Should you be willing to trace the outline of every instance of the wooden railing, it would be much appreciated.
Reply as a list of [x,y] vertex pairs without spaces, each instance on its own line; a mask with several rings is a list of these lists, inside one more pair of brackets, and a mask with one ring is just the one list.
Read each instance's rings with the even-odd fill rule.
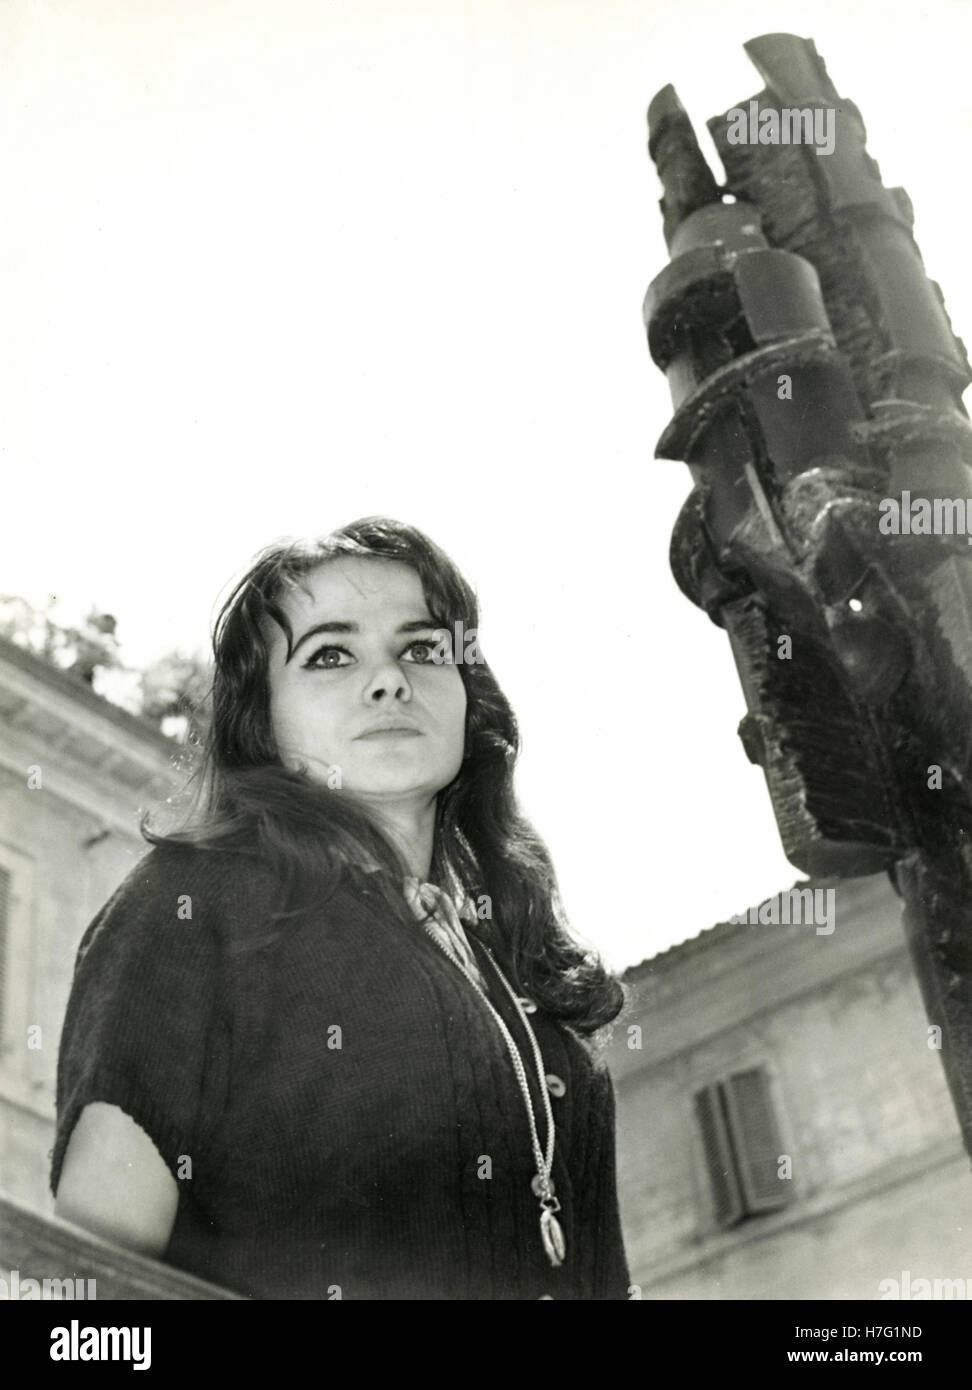
[[[47,1297],[64,1297],[62,1281],[85,1281],[85,1298],[93,1287],[97,1300],[233,1300],[241,1297],[165,1264],[118,1247],[54,1217],[46,1216],[0,1194],[0,1277],[7,1283],[7,1297],[25,1297],[24,1281],[34,1279],[43,1290],[43,1280],[53,1281],[55,1292]],[[41,1297],[28,1285],[26,1296]]]

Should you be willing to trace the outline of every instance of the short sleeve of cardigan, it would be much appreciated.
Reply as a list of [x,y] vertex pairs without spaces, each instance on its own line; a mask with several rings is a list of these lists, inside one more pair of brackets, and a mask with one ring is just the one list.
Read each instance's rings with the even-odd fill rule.
[[122,1108],[148,1134],[175,1177],[182,1157],[196,1154],[200,1119],[219,1084],[220,1054],[214,1046],[219,1008],[218,934],[213,913],[196,887],[200,875],[190,855],[154,849],[140,862],[90,924],[79,947],[60,1046],[57,1081],[57,1129],[52,1159],[51,1188],[56,1193],[67,1143],[85,1105],[102,1101]]

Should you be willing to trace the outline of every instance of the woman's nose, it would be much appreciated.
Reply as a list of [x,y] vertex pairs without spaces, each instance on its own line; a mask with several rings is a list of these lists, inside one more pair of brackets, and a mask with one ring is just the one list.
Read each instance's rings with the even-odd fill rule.
[[365,703],[378,703],[391,699],[410,700],[412,692],[410,684],[401,665],[391,660],[374,671],[367,683],[364,692]]

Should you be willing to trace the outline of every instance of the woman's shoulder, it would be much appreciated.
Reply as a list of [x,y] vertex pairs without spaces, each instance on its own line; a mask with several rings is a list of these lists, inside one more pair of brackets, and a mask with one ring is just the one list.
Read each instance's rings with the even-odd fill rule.
[[235,846],[223,848],[176,841],[164,841],[153,845],[133,867],[119,888],[119,892],[139,892],[144,895],[165,894],[180,888],[233,898],[247,898],[252,892],[272,888],[277,882],[276,876],[258,855]]
[[155,935],[167,924],[188,923],[199,929],[192,934],[215,940],[239,931],[250,919],[265,917],[281,896],[277,877],[255,856],[236,849],[217,849],[174,842],[166,842],[154,845],[134,864],[91,922],[81,942],[80,951],[83,955],[95,939],[122,932],[131,940],[143,934]]

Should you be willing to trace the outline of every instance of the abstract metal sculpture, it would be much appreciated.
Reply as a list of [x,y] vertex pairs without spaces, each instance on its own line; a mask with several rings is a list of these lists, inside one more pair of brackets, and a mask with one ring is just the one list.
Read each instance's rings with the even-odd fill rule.
[[942,1058],[967,1150],[972,1152],[972,431],[960,396],[972,377],[964,347],[952,332],[939,289],[924,273],[906,193],[883,187],[857,107],[838,95],[811,40],[769,34],[744,45],[767,86],[754,100],[708,122],[728,178],[717,185],[673,88],[663,88],[649,106],[649,147],[663,186],[662,213],[671,262],[649,287],[644,309],[651,356],[668,377],[676,413],[657,445],[657,456],[687,462],[695,484],[673,530],[671,562],[678,585],[728,633],[748,708],[739,731],[747,754],[763,767],[785,854],[812,877],[848,877],[887,869],[905,902],[906,933],[931,1024],[940,1027]]

